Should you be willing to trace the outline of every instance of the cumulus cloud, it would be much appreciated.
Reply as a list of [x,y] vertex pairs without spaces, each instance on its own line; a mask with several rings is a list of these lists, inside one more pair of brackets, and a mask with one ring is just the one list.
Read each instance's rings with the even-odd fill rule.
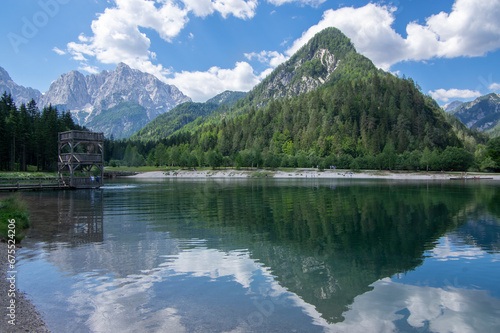
[[222,69],[215,66],[204,72],[200,71],[175,73],[174,78],[166,79],[165,81],[176,86],[195,101],[202,102],[226,90],[248,91],[260,82],[260,78],[255,74],[251,65],[246,62],[238,62],[233,69]]
[[500,83],[492,83],[489,87],[490,90],[499,91],[500,91]]
[[321,4],[325,2],[327,0],[268,0],[268,2],[276,6],[280,6],[289,3],[296,3],[300,5],[309,5],[307,6],[317,7]]
[[407,35],[405,39],[392,28],[395,19],[394,13],[398,8],[371,3],[359,8],[346,7],[335,10],[331,9],[324,12],[321,21],[307,30],[286,52],[287,56],[294,53],[318,32],[328,27],[337,27],[351,39],[358,51],[371,59],[378,67],[388,70],[393,64],[403,61],[417,61],[435,58],[450,58],[464,56],[469,57],[482,56],[489,52],[500,48],[500,0],[485,1],[465,0],[456,0],[450,13],[442,12],[427,18],[424,25],[414,22],[409,23],[406,28]]
[[169,1],[164,1],[158,8],[155,2],[143,0],[116,0],[116,6],[105,10],[91,25],[93,36],[80,35],[77,42],[71,42],[67,44],[67,48],[73,59],[81,62],[81,67],[89,66],[85,63],[89,57],[94,57],[101,63],[110,64],[124,62],[132,67],[161,77],[169,72],[161,65],[156,65],[151,62],[155,59],[155,54],[149,51],[151,40],[139,30],[139,27],[154,29],[164,41],[171,41],[182,29],[188,21],[187,15],[188,11]]
[[434,99],[439,100],[444,102],[448,102],[451,99],[456,99],[458,98],[463,99],[467,99],[476,98],[482,95],[479,91],[474,91],[467,89],[463,90],[457,89],[451,89],[447,90],[443,89],[438,89],[434,91],[429,91],[429,93]]
[[225,18],[231,14],[238,18],[243,19],[249,19],[253,17],[258,4],[257,0],[250,0],[246,1],[240,0],[216,0],[213,4],[214,9],[220,13]]
[[62,50],[57,47],[54,47],[52,50],[59,55],[65,55],[66,53],[66,52]]
[[260,63],[266,64],[274,68],[290,58],[276,51],[262,51],[259,53],[254,52],[250,53],[246,53],[244,54],[246,58],[250,61],[253,59],[257,59]]
[[[218,12],[225,18],[231,15],[243,19],[248,19],[254,17],[257,4],[257,0],[185,0],[178,1],[168,0],[115,0],[115,6],[106,9],[91,23],[92,36],[79,35],[78,40],[67,44],[67,51],[73,59],[80,62],[80,68],[93,69],[88,64],[89,58],[94,58],[98,61],[105,64],[116,64],[123,62],[134,68],[150,73],[165,81],[170,71],[159,64],[155,64],[156,54],[150,51],[151,41],[145,33],[140,31],[140,27],[155,30],[164,41],[171,42],[176,37],[189,21],[189,14],[202,17]],[[64,51],[55,48],[54,51],[59,54]],[[184,77],[187,73],[181,73],[178,77]],[[223,75],[223,71],[219,69],[218,74]],[[214,75],[209,70],[206,75]],[[191,33],[188,38],[194,38]],[[192,75],[197,76],[199,71]]]
[[91,74],[96,74],[100,72],[96,66],[85,65],[83,65],[78,68],[79,70],[87,72]]

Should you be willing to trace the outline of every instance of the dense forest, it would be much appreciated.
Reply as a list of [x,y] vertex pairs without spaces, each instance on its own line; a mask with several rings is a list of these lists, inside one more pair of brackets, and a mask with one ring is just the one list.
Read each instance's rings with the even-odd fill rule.
[[[470,130],[454,117],[445,113],[433,99],[423,94],[413,80],[395,76],[377,69],[370,60],[356,52],[350,40],[337,29],[329,28],[319,33],[286,62],[279,66],[246,96],[224,110],[200,103],[182,105],[152,123],[128,140],[106,142],[106,158],[111,165],[152,165],[188,167],[210,166],[214,168],[225,166],[240,168],[253,167],[303,167],[363,169],[443,170],[496,169],[500,161],[495,160],[486,143],[488,139],[484,134]],[[178,116],[187,110],[188,118]]]
[[252,107],[239,115],[234,116],[218,113],[200,125],[179,131],[157,143],[128,140],[106,141],[106,159],[112,165],[155,165],[189,167],[209,166],[214,168],[224,166],[240,168],[251,167],[305,167],[361,169],[441,170],[496,169],[500,161],[494,154],[494,140],[486,146],[487,136],[468,129],[455,118],[444,113],[431,98],[423,95],[416,84],[410,79],[400,79],[392,75],[375,74],[371,77],[334,85],[329,85],[294,98],[274,101],[259,109]]
[[74,123],[69,111],[60,114],[55,107],[49,106],[44,108],[41,112],[33,100],[27,104],[21,104],[18,108],[15,104],[11,95],[4,92],[0,100],[0,170],[9,171],[26,171],[29,166],[34,166],[37,171],[51,171],[57,169],[58,140],[58,132],[82,128]]

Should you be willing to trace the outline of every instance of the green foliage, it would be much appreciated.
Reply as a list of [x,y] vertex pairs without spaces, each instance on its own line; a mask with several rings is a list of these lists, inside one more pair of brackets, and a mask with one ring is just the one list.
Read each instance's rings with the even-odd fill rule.
[[448,147],[442,152],[441,157],[442,168],[446,170],[454,170],[467,171],[472,165],[474,161],[474,157],[472,153],[469,152],[462,148],[452,147]]
[[0,99],[0,170],[19,171],[26,171],[28,165],[33,165],[37,166],[37,170],[55,170],[57,165],[57,150],[58,132],[70,130],[81,130],[82,128],[74,123],[72,119],[69,111],[63,112],[59,112],[55,107],[49,106],[40,111],[33,100],[27,104],[23,104],[18,108],[15,104],[10,94],[4,93]]
[[500,137],[496,137],[496,138],[490,140],[487,145],[486,150],[487,148],[486,157],[487,158],[489,158],[494,164],[491,165],[496,166],[494,169],[498,169],[500,165]]
[[136,133],[131,138],[132,140],[155,141],[168,137],[181,128],[201,117],[204,117],[212,113],[220,107],[214,103],[199,103],[187,102],[179,105],[167,113],[161,114]]
[[20,241],[24,238],[26,230],[30,225],[29,212],[27,208],[25,203],[17,196],[12,196],[6,199],[0,200],[0,237],[3,237],[5,239],[10,239],[8,234],[9,226],[9,221],[14,219],[15,231],[15,240]]
[[[469,130],[455,118],[444,113],[433,99],[424,95],[412,79],[400,78],[376,69],[369,59],[357,53],[347,37],[334,27],[317,35],[288,61],[280,66],[257,86],[244,98],[237,101],[232,108],[218,107],[212,104],[187,103],[170,113],[172,117],[181,110],[199,117],[185,125],[175,126],[160,134],[160,128],[169,128],[169,124],[155,125],[154,131],[148,126],[143,131],[149,131],[150,138],[168,137],[156,142],[140,143],[135,140],[132,144],[138,146],[138,153],[147,156],[154,150],[154,160],[157,165],[200,166],[267,167],[331,167],[360,169],[435,170],[447,169],[466,170],[475,164],[478,169],[486,154],[481,154],[481,160],[475,160],[473,154],[478,145],[486,143],[487,138],[476,131]],[[296,70],[293,64],[300,64],[298,71],[309,76],[324,75],[325,66],[317,56],[319,49],[326,49],[336,57],[336,67],[326,83],[313,91],[290,98],[274,100],[265,97],[275,94],[265,89],[281,89],[274,80],[283,73],[291,74]],[[112,150],[123,152],[128,142],[114,142]],[[300,79],[300,75],[294,75],[290,80]],[[493,155],[487,155],[499,166]],[[120,159],[117,153],[113,158]]]
[[92,128],[97,132],[112,133],[116,139],[126,138],[132,135],[142,128],[148,123],[147,112],[145,108],[138,104],[130,102],[123,102],[109,109],[103,111],[92,119],[87,125]]

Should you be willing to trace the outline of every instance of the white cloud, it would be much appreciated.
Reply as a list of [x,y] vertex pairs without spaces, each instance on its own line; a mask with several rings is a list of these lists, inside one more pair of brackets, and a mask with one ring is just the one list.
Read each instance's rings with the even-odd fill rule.
[[156,65],[151,62],[157,57],[155,53],[149,51],[151,41],[145,34],[140,31],[138,27],[150,28],[158,32],[162,39],[169,41],[178,34],[187,22],[187,11],[168,1],[162,2],[160,7],[156,7],[154,1],[138,0],[116,0],[116,7],[108,8],[93,21],[91,27],[93,33],[91,37],[80,35],[77,42],[69,42],[67,47],[74,60],[81,61],[81,67],[86,67],[87,57],[94,57],[101,63],[109,64],[123,62],[134,68],[153,74],[160,77],[169,72],[160,65]]
[[82,64],[78,69],[89,73],[92,74],[97,74],[99,71],[97,67],[84,64]]
[[[397,35],[391,26],[394,21],[392,13],[394,9],[383,6],[383,7],[370,3],[365,6],[360,8],[346,7],[335,10],[330,9],[324,12],[322,20],[318,24],[311,27],[298,39],[294,41],[292,45],[286,52],[287,55],[291,56],[310,40],[317,33],[328,27],[337,27],[352,40],[358,51],[370,58],[375,64],[387,70],[394,61],[389,58],[394,57],[401,58],[400,51],[404,46],[404,42],[400,35]],[[391,50],[391,54],[387,54],[387,50]]]
[[277,66],[286,61],[289,57],[286,56],[276,51],[262,51],[259,53],[254,52],[250,53],[246,53],[244,54],[246,58],[250,61],[255,58],[260,62],[266,64],[270,65],[273,68],[277,67]]
[[498,299],[491,297],[485,290],[463,289],[450,287],[446,288],[436,288],[425,286],[416,286],[401,284],[386,278],[372,284],[373,290],[364,294],[357,296],[347,312],[343,313],[345,321],[332,325],[330,331],[335,332],[357,332],[361,333],[378,332],[393,332],[399,330],[395,323],[402,322],[414,331],[422,330],[436,332],[483,332],[499,326],[500,322],[498,315],[500,304]]
[[65,55],[66,53],[66,52],[62,50],[57,47],[54,47],[52,50],[59,55]]
[[291,3],[297,3],[300,5],[308,5],[313,7],[317,7],[321,4],[325,2],[327,0],[268,0],[268,2],[276,6],[280,6],[284,4]]
[[224,18],[231,14],[238,18],[243,19],[249,19],[253,17],[258,4],[257,0],[250,0],[246,1],[240,0],[216,0],[213,4],[214,9],[221,13]]
[[[182,3],[171,0],[115,0],[116,6],[105,9],[91,24],[92,36],[79,35],[78,41],[67,43],[67,50],[74,60],[80,61],[80,68],[92,68],[86,63],[91,56],[100,62],[106,64],[116,64],[123,62],[132,67],[152,74],[164,81],[170,72],[160,64],[153,63],[156,58],[156,53],[150,51],[151,41],[145,33],[141,32],[140,28],[147,28],[156,31],[164,41],[171,42],[189,22],[188,13],[203,17],[218,12],[225,18],[230,15],[243,19],[248,19],[254,17],[257,4],[257,0],[182,0]],[[181,73],[178,77],[185,77],[187,73]],[[219,69],[218,72],[221,76],[225,71]],[[194,34],[189,34],[188,38],[193,38]]]
[[327,27],[337,27],[351,39],[358,51],[371,59],[378,67],[388,70],[393,64],[403,61],[418,61],[435,58],[450,58],[464,56],[470,57],[481,56],[500,47],[500,0],[485,1],[467,0],[456,0],[450,13],[441,12],[426,19],[425,26],[414,22],[409,23],[406,29],[407,35],[406,40],[391,27],[395,20],[394,13],[396,8],[370,3],[361,8],[346,7],[335,10],[330,9],[324,12],[322,20],[318,24],[311,27],[286,51],[288,56],[295,52],[317,33]]
[[205,17],[214,13],[214,9],[213,4],[211,0],[182,0],[182,1],[188,10],[192,11],[195,15],[201,17]]
[[492,83],[489,87],[490,90],[499,91],[500,89],[500,83]]
[[230,90],[247,91],[253,88],[256,84],[260,82],[260,78],[255,74],[251,65],[246,62],[238,62],[233,69],[222,69],[218,67],[213,67],[205,72],[198,71],[192,72],[183,71],[180,73],[175,73],[174,78],[166,79],[165,82],[176,86],[195,101],[202,102],[226,90]]
[[192,11],[196,16],[205,17],[212,14],[217,11],[225,18],[230,15],[233,15],[238,18],[243,19],[248,19],[253,17],[258,4],[257,0],[213,0],[181,0],[189,11]]
[[451,89],[447,90],[443,89],[439,89],[434,91],[429,91],[429,93],[434,99],[439,100],[444,102],[448,102],[450,99],[454,99],[458,98],[463,99],[467,99],[476,98],[482,95],[479,91],[474,91],[467,89],[463,90],[457,89]]

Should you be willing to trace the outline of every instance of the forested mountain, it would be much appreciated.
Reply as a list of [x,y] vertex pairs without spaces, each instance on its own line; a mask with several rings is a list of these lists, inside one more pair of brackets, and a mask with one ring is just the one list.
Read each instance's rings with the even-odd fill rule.
[[189,124],[193,126],[197,126],[203,122],[203,118],[209,115],[217,115],[226,111],[238,100],[246,96],[245,92],[239,92],[226,91],[210,99],[204,103],[187,102],[179,105],[167,113],[160,115],[132,136],[130,140],[155,141],[168,137],[178,130]]
[[58,132],[73,130],[81,130],[82,128],[75,124],[69,112],[60,112],[54,107],[51,106],[43,108],[41,112],[33,99],[27,104],[22,103],[18,108],[10,94],[4,93],[0,99],[0,170],[17,171],[15,170],[25,171],[28,165],[36,166],[38,170],[56,170],[58,158]]
[[500,135],[500,94],[492,93],[487,95],[482,96],[471,102],[464,103],[455,108],[451,113],[463,122],[468,128],[472,128],[492,134],[494,136]]
[[327,28],[315,36],[287,61],[279,66],[249,93],[246,103],[255,106],[260,106],[277,99],[294,97],[312,91],[326,83],[333,84],[343,81],[348,81],[366,76],[370,72],[378,71],[369,59],[357,53],[349,39],[339,30],[335,28]]
[[237,101],[245,97],[247,94],[246,92],[232,91],[228,91],[228,90],[221,93],[206,101],[206,103],[221,105],[233,106],[236,102]]
[[147,109],[139,104],[132,102],[122,102],[108,109],[104,110],[86,123],[86,127],[90,128],[95,132],[103,132],[108,137],[112,136],[117,139],[128,138],[142,128],[149,122],[149,118],[147,116]]
[[[459,126],[452,126],[444,112],[431,98],[423,95],[418,86],[411,79],[401,78],[377,69],[369,59],[357,53],[348,38],[335,28],[328,28],[318,34],[285,63],[278,67],[246,96],[221,115],[207,117],[201,123],[191,123],[161,142],[153,151],[139,147],[137,151],[160,165],[165,164],[187,166],[205,165],[260,166],[276,167],[281,166],[296,166],[303,167],[336,165],[349,168],[395,168],[416,169],[420,167],[438,169],[451,167],[468,169],[474,160],[473,151],[478,143],[484,143],[484,138]],[[441,154],[449,159],[448,164],[442,163]],[[468,150],[464,149],[464,138],[468,141],[467,146]],[[113,159],[121,159],[116,154]]]
[[447,104],[442,107],[444,111],[448,112],[452,112],[454,111],[464,103],[459,101],[454,101]]

